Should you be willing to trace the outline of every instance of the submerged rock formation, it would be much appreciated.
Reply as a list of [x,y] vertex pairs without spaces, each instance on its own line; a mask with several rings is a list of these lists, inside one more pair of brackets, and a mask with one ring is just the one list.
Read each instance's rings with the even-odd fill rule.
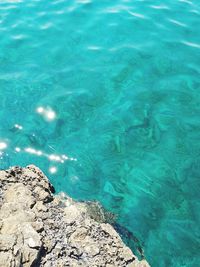
[[[93,267],[118,267],[128,266],[131,267],[146,267],[150,265],[144,260],[140,261],[133,254],[129,248],[125,246],[117,233],[110,224],[97,221],[91,215],[90,205],[85,202],[76,202],[65,194],[53,195],[54,190],[47,178],[37,167],[30,165],[25,168],[15,167],[5,171],[0,171],[0,267],[35,267],[39,266],[50,267],[74,267],[78,266]],[[93,211],[95,206],[92,206]]]

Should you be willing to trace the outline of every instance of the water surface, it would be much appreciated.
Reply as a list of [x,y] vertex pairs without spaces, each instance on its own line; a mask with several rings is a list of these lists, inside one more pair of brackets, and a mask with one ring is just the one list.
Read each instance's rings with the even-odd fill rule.
[[0,165],[1,169],[14,165],[36,164],[47,174],[57,191],[65,191],[73,197],[79,199],[99,200],[109,210],[117,214],[119,223],[130,231],[140,242],[146,257],[153,267],[196,267],[200,265],[199,248],[199,232],[200,144],[200,2],[196,0],[153,0],[134,1],[128,0],[78,0],[0,0],[0,9]]

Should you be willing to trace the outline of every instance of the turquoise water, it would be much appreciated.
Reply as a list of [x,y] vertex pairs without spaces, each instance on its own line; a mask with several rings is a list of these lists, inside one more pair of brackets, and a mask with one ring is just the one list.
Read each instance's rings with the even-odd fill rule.
[[140,241],[147,259],[153,267],[195,267],[200,266],[199,246],[199,233],[200,213],[199,209],[200,165],[200,2],[196,0],[148,0],[139,1],[123,0],[76,0],[0,0],[0,7],[0,158],[0,169],[15,165],[36,164],[49,176],[57,191],[65,191],[73,197],[80,199],[99,200],[107,209],[116,213],[120,224],[128,229]]

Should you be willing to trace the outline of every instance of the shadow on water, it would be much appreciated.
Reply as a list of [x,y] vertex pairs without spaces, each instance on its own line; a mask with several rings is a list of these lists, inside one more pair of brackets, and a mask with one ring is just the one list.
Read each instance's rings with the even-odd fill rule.
[[112,224],[112,225],[115,229],[120,235],[123,241],[126,245],[130,247],[134,254],[141,260],[145,258],[144,251],[141,243],[140,242],[132,232],[127,229],[127,228],[116,222]]

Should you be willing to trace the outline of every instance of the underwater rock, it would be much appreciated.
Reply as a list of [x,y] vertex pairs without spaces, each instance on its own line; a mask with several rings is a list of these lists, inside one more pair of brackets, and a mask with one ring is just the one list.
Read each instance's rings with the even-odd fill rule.
[[64,193],[57,195],[53,195],[54,189],[44,174],[36,166],[30,165],[25,168],[15,167],[5,171],[0,171],[0,267],[43,266],[41,267],[67,266],[71,267],[80,266],[100,266],[121,267],[125,266],[134,267],[149,267],[148,263],[144,260],[140,261],[122,241],[119,235],[110,224],[106,223],[105,218],[110,215],[105,213],[97,203],[87,202],[76,202]]

